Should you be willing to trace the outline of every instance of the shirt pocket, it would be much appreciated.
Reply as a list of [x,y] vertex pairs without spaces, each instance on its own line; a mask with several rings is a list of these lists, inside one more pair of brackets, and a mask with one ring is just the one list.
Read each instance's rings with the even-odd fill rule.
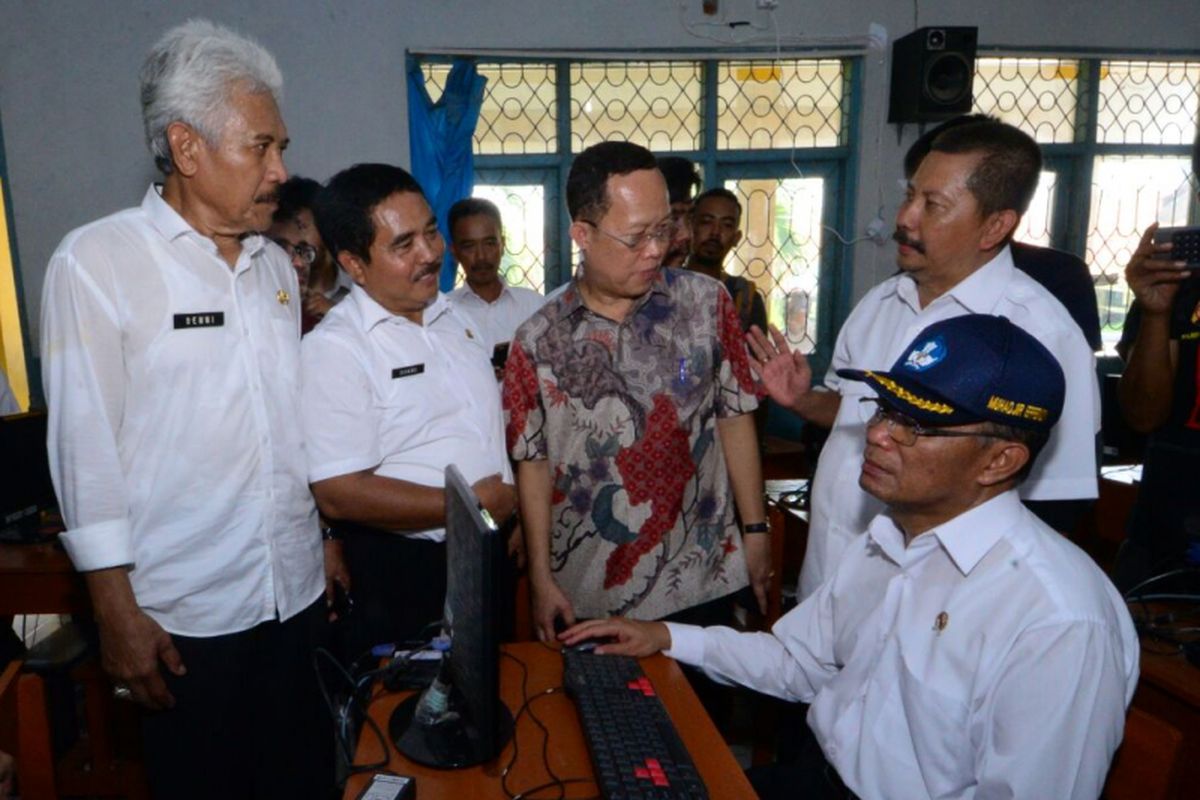
[[[900,657],[899,680],[890,703],[895,704],[894,713],[901,715],[905,728],[891,728],[891,736],[904,731],[910,736],[917,766],[932,797],[955,796],[974,781],[974,748],[969,738],[969,707],[964,698],[948,694],[942,687],[914,674]],[[953,676],[947,675],[946,685],[953,684]],[[894,748],[895,741],[880,745]]]

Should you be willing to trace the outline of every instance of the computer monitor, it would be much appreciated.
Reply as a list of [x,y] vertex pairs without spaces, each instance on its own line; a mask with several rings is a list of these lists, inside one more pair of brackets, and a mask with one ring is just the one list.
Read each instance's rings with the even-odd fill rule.
[[0,541],[36,541],[41,511],[54,508],[56,504],[55,494],[49,471],[46,443],[47,417],[45,410],[0,417],[0,451],[8,465],[5,478],[0,481]]
[[496,758],[512,734],[512,715],[499,698],[501,575],[507,547],[502,534],[457,468],[451,464],[445,470],[447,582],[443,628],[452,641],[437,679],[429,689],[402,702],[389,721],[389,733],[398,750],[413,761],[438,768],[462,768]]

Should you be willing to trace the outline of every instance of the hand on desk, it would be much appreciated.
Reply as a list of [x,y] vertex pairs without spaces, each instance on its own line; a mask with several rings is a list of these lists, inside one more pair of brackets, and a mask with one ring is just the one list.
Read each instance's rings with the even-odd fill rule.
[[638,657],[646,657],[670,648],[671,644],[670,631],[664,623],[637,621],[619,617],[614,617],[602,620],[588,620],[572,627],[560,634],[558,638],[566,646],[574,646],[592,639],[605,638],[612,640],[596,646],[595,653],[600,654],[627,655]]
[[575,624],[575,616],[572,604],[551,576],[547,575],[539,578],[531,567],[530,576],[530,584],[533,626],[538,639],[543,642],[551,642],[556,638],[555,623],[558,617],[568,626]]

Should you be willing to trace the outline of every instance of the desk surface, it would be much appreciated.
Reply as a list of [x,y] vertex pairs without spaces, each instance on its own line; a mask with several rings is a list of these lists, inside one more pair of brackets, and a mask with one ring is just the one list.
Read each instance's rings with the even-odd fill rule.
[[[754,792],[675,662],[660,655],[643,660],[642,665],[660,695],[708,788],[710,798],[755,798]],[[560,692],[535,701],[530,708],[550,731],[546,758],[560,778],[588,778],[586,782],[567,784],[567,798],[595,797],[591,764],[572,700]],[[513,755],[511,742],[494,762],[464,770],[442,771],[414,764],[400,756],[389,742],[387,749],[390,770],[416,777],[419,800],[467,800],[504,799],[499,773]],[[558,653],[538,643],[527,642],[504,645],[504,651],[524,663],[529,668],[525,694],[521,689],[522,670],[511,657],[501,658],[501,694],[506,704],[515,714],[525,698],[562,684],[562,663]],[[516,724],[518,759],[508,779],[508,788],[515,794],[549,781],[542,759],[543,735],[527,712]],[[380,744],[368,725],[361,733],[355,763],[371,763],[383,759]],[[377,694],[369,712],[386,734],[388,717],[405,694]],[[348,800],[356,798],[370,778],[366,774],[350,778],[344,796]]]

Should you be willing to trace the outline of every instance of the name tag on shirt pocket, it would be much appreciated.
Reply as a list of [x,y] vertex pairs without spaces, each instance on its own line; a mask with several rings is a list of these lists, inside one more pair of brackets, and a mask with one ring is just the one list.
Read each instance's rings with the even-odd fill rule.
[[393,380],[423,374],[425,371],[425,364],[417,364],[408,366],[393,368],[391,375]]
[[225,323],[225,316],[223,311],[211,311],[207,312],[179,313],[173,315],[173,326],[175,330],[180,330],[198,328],[223,327]]

